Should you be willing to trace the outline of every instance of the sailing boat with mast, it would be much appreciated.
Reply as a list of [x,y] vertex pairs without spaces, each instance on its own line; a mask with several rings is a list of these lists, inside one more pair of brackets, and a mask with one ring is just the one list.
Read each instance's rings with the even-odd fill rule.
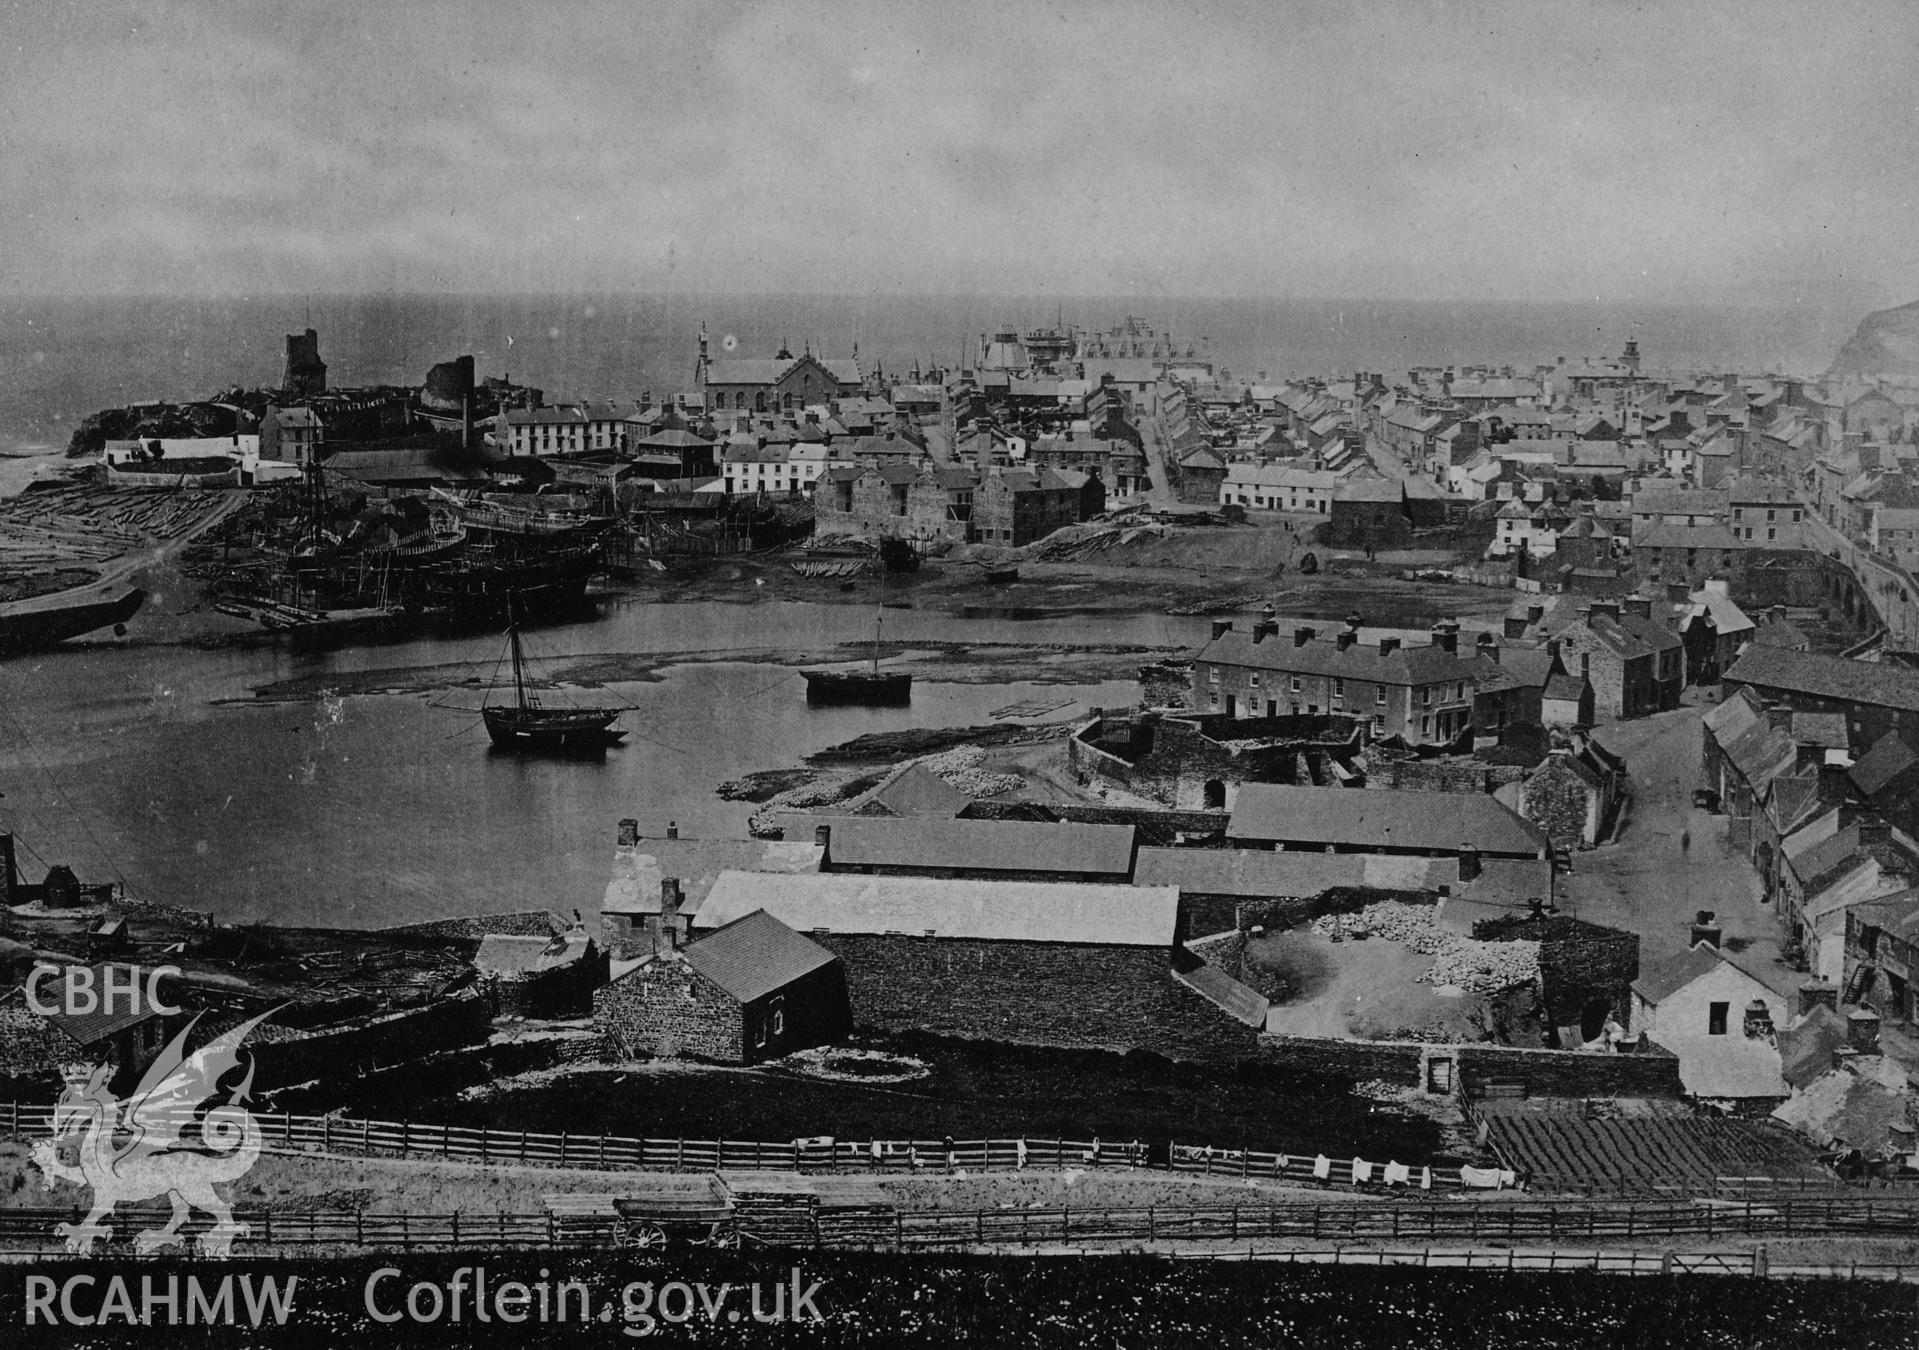
[[484,703],[481,713],[493,745],[515,751],[587,751],[600,749],[623,740],[626,732],[616,724],[625,707],[545,707],[538,696],[527,691],[525,671],[526,660],[514,607],[509,600],[508,641],[513,680],[513,703],[505,704]]
[[910,704],[912,673],[904,671],[880,671],[879,666],[880,631],[884,612],[883,607],[877,612],[870,668],[845,671],[809,670],[800,672],[806,681],[808,704],[888,706]]

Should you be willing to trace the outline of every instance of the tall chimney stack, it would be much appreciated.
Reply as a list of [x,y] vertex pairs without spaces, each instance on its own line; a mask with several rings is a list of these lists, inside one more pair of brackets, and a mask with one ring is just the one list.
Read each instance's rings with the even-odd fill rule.
[[638,823],[636,819],[627,818],[619,821],[618,826],[617,845],[622,848],[630,848],[636,846],[638,841]]
[[683,892],[680,879],[672,877],[666,877],[661,879],[659,929],[661,942],[668,951],[677,947],[682,936],[682,916]]
[[1720,949],[1723,929],[1716,922],[1714,911],[1698,910],[1690,928],[1690,946],[1696,948],[1703,943],[1715,949]]

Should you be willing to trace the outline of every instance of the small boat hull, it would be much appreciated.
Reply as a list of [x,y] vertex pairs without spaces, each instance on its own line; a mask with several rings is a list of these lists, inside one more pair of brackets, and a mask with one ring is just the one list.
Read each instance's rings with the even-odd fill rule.
[[505,750],[529,752],[564,752],[599,749],[621,742],[626,733],[615,724],[623,709],[551,709],[490,707],[483,710],[483,717],[490,739],[495,746]]
[[139,609],[145,598],[145,591],[135,588],[115,600],[68,602],[57,599],[26,601],[0,609],[0,656],[43,650],[75,637],[104,628],[120,629]]
[[803,671],[809,705],[834,705],[897,706],[909,704],[911,699],[912,674],[899,672],[835,671]]

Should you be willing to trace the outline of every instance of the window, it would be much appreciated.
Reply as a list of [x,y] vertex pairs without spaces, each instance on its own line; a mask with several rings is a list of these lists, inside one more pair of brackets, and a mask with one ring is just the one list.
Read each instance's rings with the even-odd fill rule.
[[1430,705],[1432,701],[1432,687],[1428,686],[1420,689],[1421,701],[1422,705]]
[[1218,666],[1212,666],[1208,668],[1207,676],[1209,683],[1216,686],[1220,681],[1220,674]]
[[1260,675],[1255,672],[1250,677],[1250,686],[1257,689],[1260,685]]
[[1386,705],[1387,700],[1385,686],[1381,685],[1375,688],[1374,699],[1374,703],[1376,707],[1382,707]]
[[770,1006],[771,1034],[776,1037],[783,1035],[784,1025],[783,996],[774,999]]
[[1717,1036],[1726,1035],[1727,1029],[1729,1003],[1718,1001],[1709,1003],[1709,1034]]
[[1333,682],[1333,693],[1335,698],[1343,698],[1345,691],[1343,678],[1335,678]]
[[1767,538],[1769,541],[1776,540],[1777,536],[1777,529],[1769,527],[1767,530]]
[[1300,693],[1302,689],[1302,684],[1301,677],[1296,675],[1291,677],[1290,682],[1289,691],[1295,694]]
[[1773,523],[1777,517],[1777,512],[1773,509],[1768,509],[1766,513],[1766,519],[1769,524]]

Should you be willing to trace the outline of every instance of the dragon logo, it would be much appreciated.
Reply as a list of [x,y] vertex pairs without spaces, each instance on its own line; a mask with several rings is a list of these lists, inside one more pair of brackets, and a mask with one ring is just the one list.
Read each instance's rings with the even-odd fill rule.
[[[201,1239],[201,1249],[210,1256],[230,1256],[233,1240],[249,1231],[214,1187],[245,1175],[259,1158],[263,1138],[257,1120],[239,1103],[247,1099],[254,1074],[250,1062],[244,1080],[228,1094],[220,1093],[219,1080],[238,1066],[240,1042],[269,1012],[224,1032],[190,1054],[185,1049],[198,1017],[180,1031],[148,1068],[133,1094],[119,1101],[108,1088],[110,1066],[75,1065],[65,1071],[66,1090],[53,1110],[52,1139],[38,1142],[32,1152],[46,1189],[61,1179],[92,1188],[92,1209],[80,1223],[56,1225],[70,1252],[88,1254],[96,1240],[111,1237],[110,1214],[118,1204],[168,1197],[173,1212],[167,1225],[137,1234],[134,1248],[143,1254],[185,1241],[179,1231],[194,1208],[212,1215],[216,1223]],[[79,1136],[78,1167],[59,1161],[59,1143]]]

